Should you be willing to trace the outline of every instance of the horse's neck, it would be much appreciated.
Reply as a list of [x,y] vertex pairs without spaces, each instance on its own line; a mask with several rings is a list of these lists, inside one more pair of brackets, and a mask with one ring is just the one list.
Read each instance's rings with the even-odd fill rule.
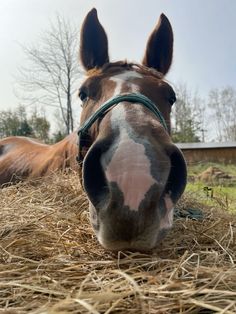
[[53,145],[52,144],[51,151],[53,151],[53,156],[64,156],[65,166],[74,168],[74,167],[76,163],[76,158],[78,150],[77,145],[77,134],[78,133],[74,132],[72,133],[59,142]]

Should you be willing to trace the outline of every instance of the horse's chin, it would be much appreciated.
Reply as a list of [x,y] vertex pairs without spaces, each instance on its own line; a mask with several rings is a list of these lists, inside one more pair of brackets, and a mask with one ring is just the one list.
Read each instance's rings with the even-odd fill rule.
[[160,231],[156,237],[156,235],[149,241],[142,240],[138,241],[139,240],[128,241],[130,242],[122,241],[110,241],[102,238],[99,232],[96,233],[98,241],[104,248],[104,249],[115,252],[127,250],[128,251],[136,252],[136,251],[144,253],[150,253],[154,251],[159,248],[161,244],[170,230],[171,229],[167,229]]
[[[134,227],[142,224],[142,215],[140,215],[138,220],[122,221],[121,226],[117,227],[119,220],[119,214],[116,221],[116,215],[114,215],[109,217],[109,210],[104,208],[96,209],[91,202],[89,207],[90,217],[90,221],[99,243],[107,250],[114,251],[119,251],[124,250],[144,252],[150,252],[158,248],[170,229],[172,228],[173,222],[173,208],[169,210],[167,214],[158,219],[157,214],[154,220],[150,220],[148,224],[144,225],[143,226],[141,231]],[[129,233],[130,230],[134,230],[138,233],[133,234]]]

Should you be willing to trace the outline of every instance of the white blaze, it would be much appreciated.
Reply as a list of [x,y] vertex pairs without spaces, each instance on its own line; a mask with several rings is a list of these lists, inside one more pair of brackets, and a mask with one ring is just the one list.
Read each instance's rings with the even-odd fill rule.
[[140,204],[145,198],[146,193],[148,192],[152,185],[156,182],[152,176],[151,171],[151,166],[150,162],[145,153],[145,149],[143,145],[134,141],[134,140],[129,137],[128,133],[124,130],[121,135],[119,143],[117,148],[112,158],[105,171],[107,179],[111,182],[116,182],[119,188],[122,192],[124,197],[124,206],[128,206],[132,210],[138,210]]
[[114,76],[109,79],[117,84],[116,85],[114,92],[114,95],[117,95],[121,93],[122,88],[123,84],[128,84],[128,86],[130,90],[130,92],[138,92],[139,90],[139,86],[131,82],[128,81],[133,78],[142,78],[142,75],[134,71],[127,71],[120,74]]
[[[116,183],[123,194],[124,198],[124,206],[128,206],[132,210],[138,210],[140,204],[145,198],[146,193],[147,193],[152,185],[156,182],[151,173],[151,165],[150,161],[146,155],[144,145],[136,142],[133,138],[135,138],[135,134],[130,125],[126,123],[126,115],[124,106],[120,105],[113,108],[111,118],[111,124],[113,129],[119,129],[120,133],[119,141],[116,145],[114,154],[108,165],[105,165],[106,154],[109,154],[109,151],[102,156],[101,162],[106,169],[105,171],[108,181]],[[114,90],[114,95],[120,94],[124,85],[128,88],[129,92],[139,92],[139,86],[129,81],[136,78],[142,78],[142,75],[134,71],[127,71],[111,77],[111,80],[117,84]],[[130,136],[132,134],[132,139]]]

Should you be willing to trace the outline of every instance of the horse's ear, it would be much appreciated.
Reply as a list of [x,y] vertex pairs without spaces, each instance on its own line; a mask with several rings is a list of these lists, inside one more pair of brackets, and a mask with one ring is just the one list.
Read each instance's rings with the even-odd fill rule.
[[156,27],[151,34],[148,40],[146,48],[145,55],[143,61],[143,65],[154,68],[165,75],[168,71],[170,67],[172,62],[173,48],[173,33],[171,25],[167,17],[163,14],[160,15],[159,21]]
[[80,59],[85,69],[89,70],[96,67],[102,67],[105,63],[109,62],[108,49],[108,43],[107,36],[103,28],[98,19],[97,14],[97,9],[92,9],[87,15],[82,26],[80,40]]

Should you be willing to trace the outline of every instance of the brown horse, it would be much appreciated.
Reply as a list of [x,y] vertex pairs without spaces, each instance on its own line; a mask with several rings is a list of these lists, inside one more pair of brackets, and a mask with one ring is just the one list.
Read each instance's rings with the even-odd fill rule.
[[82,166],[82,181],[89,200],[91,221],[99,241],[107,249],[117,250],[126,248],[144,250],[155,248],[163,237],[167,230],[172,226],[174,205],[183,192],[186,184],[186,166],[182,155],[178,148],[172,143],[170,136],[170,116],[171,108],[175,100],[175,94],[172,88],[162,77],[168,72],[172,61],[173,41],[173,34],[171,26],[166,16],[162,14],[158,24],[150,36],[147,45],[142,65],[125,62],[109,63],[107,36],[97,17],[97,13],[94,8],[86,17],[81,32],[80,58],[88,76],[78,91],[83,104],[83,109],[81,117],[81,127],[79,133],[79,160]]
[[32,179],[44,176],[58,170],[64,170],[67,168],[78,169],[75,158],[78,152],[77,143],[77,133],[73,133],[61,141],[53,145],[42,144],[36,140],[24,137],[10,137],[0,140],[0,186],[8,185],[9,183],[13,183],[24,180],[28,178]]
[[[81,127],[79,131],[79,153],[77,158],[81,171],[81,180],[85,191],[88,197],[91,222],[99,241],[105,248],[113,250],[128,249],[148,250],[156,247],[167,231],[172,226],[174,205],[182,194],[186,184],[186,165],[181,153],[171,140],[170,135],[170,116],[171,108],[175,100],[175,93],[169,84],[164,80],[164,76],[168,71],[172,62],[173,40],[173,34],[171,26],[165,15],[161,15],[157,26],[151,34],[147,44],[142,65],[125,62],[117,62],[113,63],[109,61],[107,36],[97,17],[97,13],[94,8],[88,14],[84,21],[81,33],[80,60],[87,73],[87,77],[79,90],[79,96],[83,103],[83,109],[81,117]],[[13,138],[0,142],[0,174],[4,180],[10,180],[14,173],[23,177],[45,175],[48,171],[64,167],[74,161],[75,152],[75,135],[73,134],[63,141],[50,147],[24,139]]]

